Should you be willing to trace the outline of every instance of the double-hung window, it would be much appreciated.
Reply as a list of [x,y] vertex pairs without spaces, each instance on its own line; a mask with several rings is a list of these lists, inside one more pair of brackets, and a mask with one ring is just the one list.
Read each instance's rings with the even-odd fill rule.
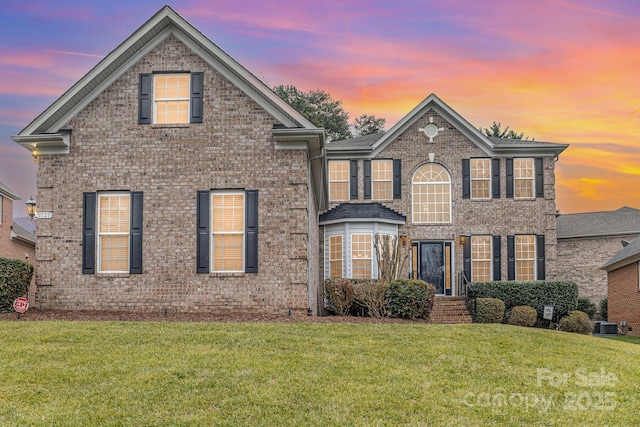
[[330,277],[334,278],[337,277],[343,277],[343,235],[334,235],[329,237],[329,267]]
[[183,72],[176,72],[146,73],[139,76],[138,124],[148,124],[175,125],[193,123],[201,123],[203,119],[203,72]]
[[211,263],[212,271],[221,272],[239,272],[244,270],[244,243],[245,221],[245,192],[212,192],[211,197],[211,219],[212,241],[211,245],[212,259]]
[[203,190],[197,192],[197,225],[196,248],[196,272],[201,273],[220,273],[237,272],[258,273],[258,190]]
[[372,170],[372,200],[393,200],[393,160],[374,160],[371,162]]
[[471,281],[477,282],[492,281],[492,236],[471,236]]
[[345,160],[343,161],[329,161],[329,200],[332,202],[348,201],[350,198],[349,190],[350,184],[350,161]]
[[103,192],[88,192],[83,194],[83,259],[83,274],[106,273],[123,273],[142,274],[143,193],[138,191],[105,191]]
[[534,158],[513,158],[513,165],[514,194],[514,198],[535,198],[535,175]]
[[373,255],[372,250],[372,234],[351,234],[351,251],[352,273],[351,277],[355,279],[370,279],[372,275],[372,259]]
[[181,123],[189,123],[190,80],[190,74],[154,74],[154,123],[162,124]]
[[525,280],[536,280],[536,235],[515,235],[515,279],[520,281]]
[[470,166],[471,192],[471,199],[491,199],[491,159],[482,159],[470,159]]

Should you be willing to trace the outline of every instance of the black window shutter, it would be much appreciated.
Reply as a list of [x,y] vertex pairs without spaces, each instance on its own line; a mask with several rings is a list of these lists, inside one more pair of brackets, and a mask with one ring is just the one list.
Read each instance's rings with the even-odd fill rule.
[[535,184],[536,198],[544,198],[544,175],[543,158],[534,158],[535,180]]
[[472,273],[471,246],[471,236],[465,236],[464,244],[463,249],[463,264],[464,276],[467,282],[471,282]]
[[401,176],[402,178],[401,163],[401,159],[394,159],[393,162],[393,199],[401,199],[402,195],[402,183]]
[[496,198],[496,199],[500,198],[500,158],[494,158],[491,162],[492,178],[491,182],[492,190],[492,198]]
[[209,230],[210,224],[210,192],[207,190],[197,191],[197,213],[196,266],[196,273],[209,273],[209,268],[210,234]]
[[493,281],[497,281],[501,280],[501,236],[492,236],[493,244],[492,242],[493,261]]
[[130,274],[142,274],[142,245],[143,223],[143,192],[131,192],[131,214],[130,237]]
[[245,202],[246,206],[245,213],[246,218],[245,243],[246,256],[245,257],[245,273],[258,273],[258,190],[247,190],[245,195],[246,199]]
[[85,192],[83,195],[83,229],[82,262],[82,274],[95,274],[95,260],[96,238],[95,234],[96,230],[96,198],[97,196],[95,192]]
[[190,123],[202,123],[203,119],[203,72],[195,72],[191,74],[191,84],[190,111],[191,109],[190,118]]
[[364,199],[371,199],[372,195],[372,190],[371,167],[371,160],[363,160],[363,167],[364,189]]
[[139,87],[138,124],[151,124],[151,109],[152,78],[152,74],[139,74]]
[[351,160],[350,163],[350,199],[358,199],[358,160]]
[[507,257],[508,259],[507,264],[508,280],[515,280],[515,236],[511,235],[512,236],[507,236]]
[[465,200],[470,198],[470,159],[462,159],[462,196]]
[[506,158],[506,198],[514,198],[514,192],[513,163],[513,158]]
[[545,280],[546,275],[545,268],[545,235],[537,235],[536,238],[537,262],[537,280]]

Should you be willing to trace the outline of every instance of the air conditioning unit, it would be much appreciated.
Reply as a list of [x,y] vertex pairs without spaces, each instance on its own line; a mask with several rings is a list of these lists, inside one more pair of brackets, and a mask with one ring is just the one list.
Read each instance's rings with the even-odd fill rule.
[[594,327],[593,334],[602,335],[618,335],[618,327],[617,323],[611,322],[600,321],[596,321]]

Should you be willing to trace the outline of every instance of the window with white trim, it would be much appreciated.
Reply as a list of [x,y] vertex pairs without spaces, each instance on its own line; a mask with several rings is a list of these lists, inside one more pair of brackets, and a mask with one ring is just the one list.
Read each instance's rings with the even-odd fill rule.
[[350,162],[346,160],[344,161],[329,161],[329,200],[333,202],[344,201],[349,201],[350,170]]
[[492,281],[492,236],[471,236],[471,260],[472,266],[471,270],[472,274],[471,281],[476,282]]
[[352,273],[352,278],[357,279],[370,279],[372,276],[372,234],[351,234],[351,251]]
[[331,278],[338,277],[343,277],[343,235],[335,235],[333,236],[329,236],[329,269]]
[[130,205],[131,197],[129,192],[106,192],[98,194],[98,239],[97,243],[98,251],[98,272],[119,273],[125,273],[129,272],[129,262],[130,222]]
[[536,235],[515,235],[515,280],[536,280]]
[[429,163],[422,166],[414,173],[412,183],[412,223],[451,223],[451,179],[447,170],[443,167],[434,163]]
[[491,159],[470,159],[470,169],[471,191],[471,199],[491,199]]
[[153,99],[154,103],[154,123],[161,124],[172,124],[189,123],[190,84],[190,73],[170,73],[168,74],[154,74],[154,95]]
[[211,192],[211,272],[240,272],[244,271],[245,213],[245,192]]
[[514,198],[535,198],[535,173],[534,158],[513,158],[513,165],[514,193]]
[[371,162],[372,170],[372,200],[393,200],[393,160],[374,160]]

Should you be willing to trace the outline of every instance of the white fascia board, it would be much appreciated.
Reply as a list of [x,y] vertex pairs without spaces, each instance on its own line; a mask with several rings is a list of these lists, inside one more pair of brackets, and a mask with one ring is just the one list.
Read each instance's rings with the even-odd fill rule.
[[403,225],[407,222],[404,221],[378,218],[342,218],[338,219],[323,221],[319,222],[319,225],[326,225],[348,223],[383,223],[390,224]]
[[25,135],[21,135],[11,136],[12,140],[31,152],[37,149],[39,153],[45,155],[54,154],[68,154],[70,145],[70,133],[63,133],[61,134],[47,134]]

